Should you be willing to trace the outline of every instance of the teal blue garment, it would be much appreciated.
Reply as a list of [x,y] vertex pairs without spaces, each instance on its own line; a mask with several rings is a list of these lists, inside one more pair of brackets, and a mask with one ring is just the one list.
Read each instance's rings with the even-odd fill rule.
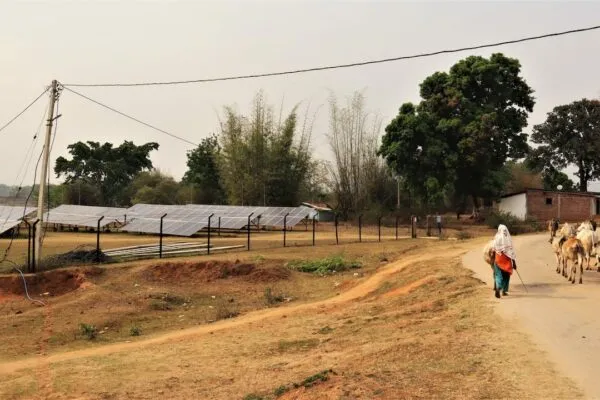
[[494,277],[497,289],[502,290],[502,292],[508,292],[510,278],[510,274],[502,270],[494,263]]

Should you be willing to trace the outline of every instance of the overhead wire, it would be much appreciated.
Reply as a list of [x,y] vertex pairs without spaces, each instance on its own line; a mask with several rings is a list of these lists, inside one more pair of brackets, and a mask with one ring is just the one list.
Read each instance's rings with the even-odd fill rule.
[[[43,153],[43,148],[36,165],[36,170],[34,173],[34,181],[31,190],[24,203],[22,219],[24,219],[27,214],[27,211],[29,200],[34,190],[38,165],[39,167],[39,162]],[[9,254],[16,236],[16,231],[17,230],[13,229],[11,235],[9,243],[3,254],[2,259],[0,259],[0,263],[7,262],[5,261],[11,262],[7,259]],[[33,138],[32,145],[30,145],[30,150],[33,150],[36,142],[39,136],[42,124],[46,116],[47,112],[47,107],[46,107],[41,121],[35,133]],[[26,176],[26,169],[25,171],[15,195],[15,199],[18,199],[19,194],[22,189]],[[31,151],[31,156],[27,162],[27,170],[29,167],[34,153],[35,152]],[[10,215],[7,215],[6,219],[3,224],[7,224]],[[29,155],[29,149],[26,155],[25,160],[23,166]],[[20,173],[17,176],[16,180],[18,180]]]
[[185,80],[175,81],[153,82],[125,83],[102,83],[92,84],[72,83],[62,84],[66,87],[121,87],[160,86],[190,84],[214,82],[258,78],[276,76],[297,74],[311,72],[355,67],[413,59],[480,49],[488,48],[537,40],[596,30],[600,29],[600,25],[584,28],[580,28],[528,37],[485,44],[436,51],[374,60],[370,60],[351,63],[315,67],[275,72],[260,73],[234,76]]
[[0,132],[1,132],[10,125],[23,114],[39,100],[48,90],[48,88],[47,88],[20,112],[15,116],[12,118],[1,127],[0,128]]
[[70,88],[66,86],[61,84],[64,90],[66,90],[87,100],[127,118],[145,126],[179,140],[194,146],[198,146],[198,144],[184,138],[171,133],[167,131],[145,122],[139,119],[118,110],[112,107],[91,98]]

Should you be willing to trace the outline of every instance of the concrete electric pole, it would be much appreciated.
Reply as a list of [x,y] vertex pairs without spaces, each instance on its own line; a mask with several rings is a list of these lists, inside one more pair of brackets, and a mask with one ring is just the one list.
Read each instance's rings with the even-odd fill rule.
[[58,97],[58,84],[56,80],[53,80],[51,85],[50,94],[50,99],[46,129],[45,139],[42,158],[42,167],[38,195],[37,218],[39,222],[36,232],[35,240],[36,248],[36,263],[39,267],[42,259],[42,240],[44,228],[44,200],[46,196],[47,186],[47,179],[49,160],[51,139],[53,122],[55,118],[54,115],[55,102]]

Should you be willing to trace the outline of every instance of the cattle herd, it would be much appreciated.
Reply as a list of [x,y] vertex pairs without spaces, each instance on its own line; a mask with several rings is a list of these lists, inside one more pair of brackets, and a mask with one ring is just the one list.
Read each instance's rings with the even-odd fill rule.
[[[583,275],[583,265],[586,264],[586,271],[591,269],[591,259],[595,256],[597,272],[600,272],[600,255],[597,249],[600,237],[600,233],[596,231],[595,221],[585,221],[578,225],[565,223],[557,230],[552,229],[551,223],[549,223],[549,228],[551,236],[550,241],[556,258],[557,264],[556,272],[561,274],[571,282],[575,284],[577,269],[579,265],[579,284],[583,283],[582,279]],[[571,269],[567,268],[569,263],[571,263]],[[567,276],[567,269],[569,272]]]
[[[579,283],[583,284],[583,266],[586,265],[586,270],[591,270],[591,259],[596,257],[596,267],[598,272],[600,272],[600,249],[597,248],[600,243],[600,233],[596,229],[596,225],[594,221],[585,221],[578,225],[569,223],[565,223],[557,229],[557,223],[553,220],[548,222],[548,228],[550,232],[550,241],[553,252],[556,258],[556,272],[567,278],[569,282],[575,283],[577,275],[577,267],[579,267]],[[484,248],[484,261],[491,266],[493,265],[495,253],[493,247],[493,241],[489,241]]]

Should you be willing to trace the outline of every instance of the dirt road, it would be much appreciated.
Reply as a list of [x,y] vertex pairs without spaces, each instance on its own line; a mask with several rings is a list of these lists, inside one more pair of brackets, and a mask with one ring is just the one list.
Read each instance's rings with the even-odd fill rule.
[[[545,234],[518,237],[514,238],[520,275],[527,286],[527,293],[517,275],[513,274],[510,283],[509,296],[498,300],[496,310],[501,316],[517,323],[549,354],[550,360],[555,362],[558,370],[565,375],[572,378],[584,391],[587,399],[600,399],[600,380],[597,376],[596,368],[600,357],[600,318],[598,318],[600,305],[600,273],[593,271],[584,271],[583,284],[572,284],[555,272],[556,263]],[[489,285],[491,298],[493,284],[491,268],[483,262],[482,248],[467,253],[463,259],[464,265],[476,272],[477,277]],[[503,322],[500,318],[497,324],[501,329]],[[518,364],[520,360],[511,360]]]

